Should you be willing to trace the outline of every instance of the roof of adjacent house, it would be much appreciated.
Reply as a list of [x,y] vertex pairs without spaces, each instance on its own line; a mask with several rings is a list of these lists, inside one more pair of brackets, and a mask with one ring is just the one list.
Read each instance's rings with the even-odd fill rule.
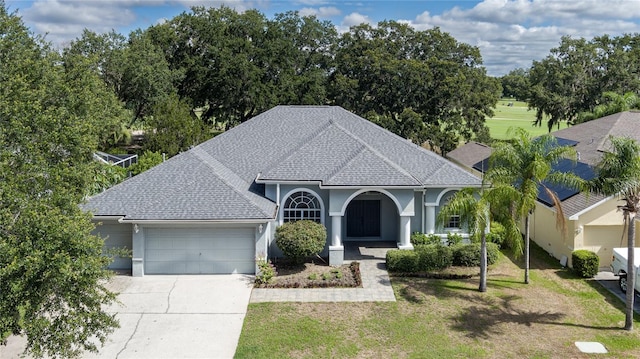
[[603,153],[609,149],[609,136],[622,137],[628,137],[640,142],[640,111],[625,111],[569,127],[552,133],[556,137],[571,140],[578,142],[575,147],[576,151],[579,153],[580,161],[595,167],[601,159]]
[[454,150],[449,152],[447,155],[448,158],[470,169],[476,164],[488,158],[491,154],[493,149],[489,146],[485,144],[479,143],[474,141],[470,141],[464,145],[459,147]]
[[[552,135],[558,139],[569,140],[564,142],[575,144],[575,148],[578,154],[578,160],[590,166],[595,167],[601,159],[603,154],[609,147],[608,136],[627,137],[640,141],[640,111],[625,111],[598,119],[579,124],[553,132]],[[588,196],[582,193],[578,193],[562,201],[562,208],[565,216],[572,216],[597,203],[607,197],[600,195],[592,194]],[[449,153],[447,157],[461,164],[470,168],[490,155],[491,150],[483,152],[484,158],[474,162],[478,157],[475,152],[482,152],[477,143],[470,142]]]
[[339,107],[331,106],[277,106],[238,126],[104,192],[89,199],[85,207],[98,216],[115,215],[134,220],[227,220],[275,218],[276,204],[265,198],[260,187],[265,183],[281,183],[292,182],[317,183],[326,187],[400,187],[415,188],[480,186],[480,179],[447,160]]

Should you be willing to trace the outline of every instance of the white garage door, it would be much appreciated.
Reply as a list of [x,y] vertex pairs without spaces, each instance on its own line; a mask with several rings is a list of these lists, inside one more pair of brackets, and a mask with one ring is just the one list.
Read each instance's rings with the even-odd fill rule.
[[254,233],[254,228],[145,228],[145,259],[144,264],[145,274],[198,274],[255,273],[255,265],[254,258],[255,254]]

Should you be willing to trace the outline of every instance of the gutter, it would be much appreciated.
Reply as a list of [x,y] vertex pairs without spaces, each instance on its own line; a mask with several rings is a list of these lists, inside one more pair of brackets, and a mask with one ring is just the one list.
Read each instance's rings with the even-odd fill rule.
[[211,220],[213,219],[205,220],[158,220],[130,219],[126,219],[123,217],[117,221],[120,223],[141,224],[141,225],[148,224],[261,224],[270,221],[275,220],[275,218],[255,219],[248,219],[226,220]]
[[580,211],[573,215],[568,218],[570,220],[578,220],[581,215],[589,211],[607,201],[613,198],[615,196],[609,196],[598,202]]

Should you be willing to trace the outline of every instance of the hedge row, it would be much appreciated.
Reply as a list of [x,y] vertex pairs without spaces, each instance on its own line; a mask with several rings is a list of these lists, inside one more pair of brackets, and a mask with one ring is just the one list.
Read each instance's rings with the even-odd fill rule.
[[[479,266],[480,262],[480,244],[475,243],[471,244],[463,244],[450,247],[441,245],[416,245],[414,250],[389,250],[386,255],[386,266],[389,271],[394,272],[424,272],[441,270],[453,265],[458,266]],[[496,262],[499,257],[499,247],[494,243],[487,243],[487,256],[488,264],[492,264]]]

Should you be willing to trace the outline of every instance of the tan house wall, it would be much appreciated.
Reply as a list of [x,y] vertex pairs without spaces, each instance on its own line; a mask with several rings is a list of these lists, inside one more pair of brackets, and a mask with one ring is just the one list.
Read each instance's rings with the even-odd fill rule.
[[574,225],[573,221],[565,221],[566,229],[566,235],[564,237],[561,229],[556,228],[556,214],[555,210],[537,202],[536,207],[531,219],[530,230],[531,239],[542,248],[548,252],[554,257],[559,260],[565,255],[570,262],[572,252],[574,249]]
[[[598,205],[581,214],[576,220],[569,220],[566,216],[566,233],[564,237],[561,230],[556,228],[555,209],[537,203],[535,212],[532,217],[531,230],[531,239],[560,261],[563,255],[568,258],[568,265],[572,266],[571,255],[574,250],[585,249],[595,252],[600,257],[600,267],[607,267],[611,264],[612,248],[626,246],[626,230],[622,239],[623,225],[622,213],[616,207],[622,203],[614,197],[601,203],[592,203]],[[639,230],[636,231],[636,246],[640,248],[640,221],[635,221]]]

